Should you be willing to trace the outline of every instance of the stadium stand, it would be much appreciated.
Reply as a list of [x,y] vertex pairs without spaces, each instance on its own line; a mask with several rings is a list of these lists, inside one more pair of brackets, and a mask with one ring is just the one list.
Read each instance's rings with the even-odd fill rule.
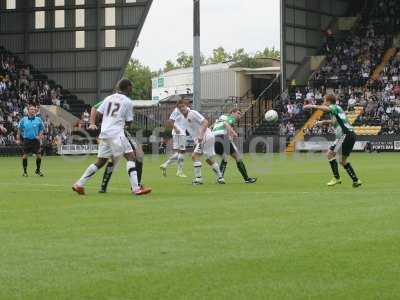
[[[333,129],[329,127],[315,127],[315,123],[321,116],[320,111],[313,114],[302,110],[304,103],[321,103],[324,95],[330,93],[337,97],[340,105],[346,110],[350,121],[359,135],[380,135],[399,134],[400,108],[400,55],[398,51],[400,27],[400,8],[394,0],[369,0],[348,31],[326,34],[326,42],[322,45],[320,54],[324,59],[319,68],[310,76],[308,86],[296,87],[280,95],[280,81],[278,77],[255,99],[241,97],[234,99],[204,100],[203,112],[212,123],[219,115],[228,111],[233,107],[240,107],[244,113],[241,123],[246,138],[255,135],[271,136],[275,135],[286,136],[291,142],[311,136],[328,136],[333,134]],[[4,49],[0,47],[0,121],[8,130],[8,135],[0,135],[0,144],[13,144],[15,140],[15,129],[19,119],[23,115],[26,104],[31,103],[39,106],[52,105],[69,111],[78,118],[74,128],[85,129],[88,123],[88,113],[86,105],[61,87],[48,80],[31,66],[26,65]],[[135,117],[136,127],[149,132],[153,129],[164,124],[175,104],[177,96],[173,96],[153,106],[139,107]],[[70,133],[62,126],[55,126],[46,114],[44,118],[49,131],[47,144],[62,144]],[[269,109],[277,109],[280,113],[280,122],[276,124],[268,124],[264,119],[264,112]]]
[[[68,108],[68,104],[63,97],[61,88],[46,80],[38,79],[30,66],[26,66],[16,57],[2,48],[0,48],[0,122],[7,130],[7,134],[0,134],[0,145],[3,146],[15,145],[17,128],[20,118],[26,114],[27,105],[31,104],[38,107],[38,114],[40,105],[56,105],[62,107]],[[51,123],[48,116],[42,116],[46,131],[44,143],[44,148],[50,150],[50,148],[55,147],[65,142],[69,133],[63,126],[56,126]]]
[[325,62],[311,76],[307,87],[298,88],[290,93],[290,97],[281,97],[284,104],[282,113],[285,117],[281,126],[281,134],[293,133],[293,127],[299,132],[288,148],[289,152],[293,151],[293,143],[306,137],[315,136],[329,136],[334,134],[333,128],[326,126],[314,126],[315,122],[323,115],[319,112],[315,112],[312,116],[308,116],[300,109],[305,102],[320,103],[324,94],[334,94],[337,98],[339,103],[347,112],[349,120],[355,127],[358,135],[399,134],[400,108],[400,55],[398,51],[398,40],[400,29],[400,9],[395,1],[372,0],[368,2],[353,30],[346,34],[339,33],[335,36],[330,36],[322,48],[321,54],[326,56]]

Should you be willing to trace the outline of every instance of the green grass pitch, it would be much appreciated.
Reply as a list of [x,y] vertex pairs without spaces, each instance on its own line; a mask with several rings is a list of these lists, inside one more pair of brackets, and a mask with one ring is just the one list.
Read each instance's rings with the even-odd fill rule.
[[[249,172],[260,179],[256,185],[246,185],[242,183],[233,161],[229,162],[225,186],[215,185],[210,169],[203,167],[207,183],[203,186],[193,187],[190,179],[176,179],[173,166],[167,178],[162,178],[158,167],[164,157],[146,157],[144,176],[145,183],[154,189],[154,194],[141,198],[130,196],[124,163],[111,180],[109,193],[103,196],[97,193],[102,171],[87,185],[88,196],[80,197],[72,193],[71,185],[94,158],[45,158],[43,164],[44,178],[33,177],[34,159],[30,159],[30,178],[22,178],[19,158],[0,158],[0,300],[111,299],[315,299],[400,299],[400,201],[399,168],[400,156],[396,154],[355,154],[350,158],[365,186],[355,191],[342,168],[343,185],[329,189],[324,184],[331,178],[329,166],[321,154],[307,155],[246,157]],[[186,160],[185,170],[188,175],[192,174],[190,163]]]

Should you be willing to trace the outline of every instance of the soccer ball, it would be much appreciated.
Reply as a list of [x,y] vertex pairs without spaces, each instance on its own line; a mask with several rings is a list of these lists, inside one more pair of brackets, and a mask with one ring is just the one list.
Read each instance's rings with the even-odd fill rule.
[[265,120],[268,122],[275,123],[279,118],[278,113],[274,110],[270,110],[265,113]]

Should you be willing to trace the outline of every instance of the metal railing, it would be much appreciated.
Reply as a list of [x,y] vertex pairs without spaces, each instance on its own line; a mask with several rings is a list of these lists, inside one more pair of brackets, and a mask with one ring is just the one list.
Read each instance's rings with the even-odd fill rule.
[[254,133],[255,129],[261,125],[264,119],[264,115],[267,110],[271,109],[275,109],[279,106],[280,102],[281,91],[280,80],[280,76],[277,76],[263,91],[256,100],[247,111],[243,114],[240,124],[244,131],[245,139],[249,137]]

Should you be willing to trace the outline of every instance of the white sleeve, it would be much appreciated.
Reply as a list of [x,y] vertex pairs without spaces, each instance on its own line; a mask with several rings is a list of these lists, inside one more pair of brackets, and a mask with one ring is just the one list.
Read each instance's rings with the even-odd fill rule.
[[105,106],[106,102],[107,101],[103,101],[99,107],[98,106],[97,111],[103,115],[104,115],[106,104]]
[[199,112],[192,110],[189,112],[192,113],[193,118],[200,123],[202,123],[205,119]]
[[175,121],[176,121],[177,117],[178,119],[179,113],[177,110],[174,110],[171,114],[169,118],[170,120]]
[[126,117],[126,122],[132,122],[134,118],[133,107],[133,101],[129,100],[130,101],[127,108]]

